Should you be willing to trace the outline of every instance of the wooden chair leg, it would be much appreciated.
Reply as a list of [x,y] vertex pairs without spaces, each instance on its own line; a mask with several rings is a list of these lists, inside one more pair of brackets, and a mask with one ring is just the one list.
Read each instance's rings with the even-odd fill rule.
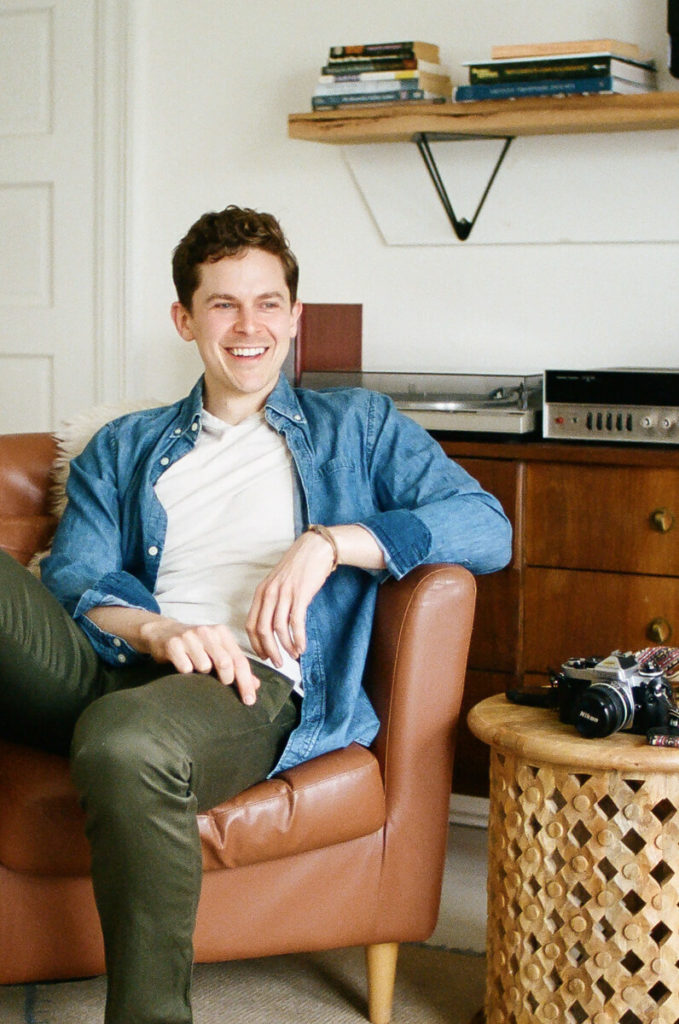
[[399,943],[388,943],[369,945],[365,947],[367,976],[369,1017],[371,1024],[390,1024],[391,1018]]

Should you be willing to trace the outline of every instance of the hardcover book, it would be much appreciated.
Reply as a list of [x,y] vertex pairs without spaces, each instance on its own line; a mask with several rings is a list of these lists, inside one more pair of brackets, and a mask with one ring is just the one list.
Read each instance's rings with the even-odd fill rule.
[[363,93],[382,93],[396,90],[405,91],[414,91],[419,90],[448,97],[452,97],[452,85],[451,80],[441,76],[422,75],[407,72],[415,77],[407,78],[386,78],[333,81],[322,77],[318,83],[314,95],[335,95],[339,96]]
[[546,42],[529,44],[503,45],[492,46],[491,57],[497,59],[566,54],[601,53],[605,52],[620,56],[642,61],[648,59],[640,50],[637,44],[611,39],[582,40],[563,42]]
[[434,62],[439,62],[439,49],[438,45],[420,41],[403,41],[382,43],[330,46],[329,56],[330,60],[363,57],[388,56],[415,57]]
[[340,81],[345,79],[354,80],[368,80],[374,78],[396,78],[401,79],[416,77],[422,73],[450,78],[449,69],[443,65],[417,59],[406,61],[394,61],[394,67],[380,65],[374,70],[367,69],[362,62],[358,64],[359,70],[355,71],[348,69],[343,65],[335,66],[334,64],[326,65],[333,68],[332,72],[321,75],[323,79]]
[[621,59],[609,54],[551,58],[518,59],[499,61],[473,61],[463,62],[468,66],[470,84],[486,84],[496,82],[505,82],[550,79],[586,78],[611,75],[646,85],[650,88],[654,87],[656,80],[654,65]]
[[508,99],[533,96],[553,96],[601,93],[631,94],[651,91],[646,86],[613,76],[563,80],[543,80],[531,82],[516,82],[458,86],[455,92],[455,102],[463,102],[496,99]]
[[327,109],[335,109],[350,105],[421,102],[442,103],[446,102],[445,97],[419,90],[410,91],[396,90],[383,93],[374,93],[348,94],[343,96],[329,95],[314,95],[311,100],[312,110]]

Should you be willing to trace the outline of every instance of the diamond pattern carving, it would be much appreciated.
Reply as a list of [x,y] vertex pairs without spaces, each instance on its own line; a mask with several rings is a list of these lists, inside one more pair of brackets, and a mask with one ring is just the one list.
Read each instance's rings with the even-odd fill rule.
[[491,793],[488,888],[489,895],[488,948],[489,978],[486,1012],[488,1024],[533,1024],[538,1021],[608,1024],[679,1024],[679,880],[673,853],[679,849],[679,776],[665,772],[614,771],[571,772],[559,766],[527,764],[520,756],[491,751]]

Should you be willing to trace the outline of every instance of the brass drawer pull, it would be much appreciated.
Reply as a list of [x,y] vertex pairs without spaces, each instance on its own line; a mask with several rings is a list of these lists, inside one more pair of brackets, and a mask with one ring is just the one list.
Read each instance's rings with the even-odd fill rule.
[[663,644],[668,642],[672,635],[672,628],[665,618],[659,617],[654,619],[648,624],[647,631],[647,635],[654,643]]
[[659,532],[666,533],[673,529],[675,522],[674,514],[668,508],[658,508],[651,513],[650,520],[652,527]]

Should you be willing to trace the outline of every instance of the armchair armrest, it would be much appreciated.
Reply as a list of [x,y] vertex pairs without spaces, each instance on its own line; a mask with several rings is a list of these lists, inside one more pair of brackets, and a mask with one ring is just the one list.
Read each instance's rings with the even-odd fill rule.
[[[432,865],[439,865],[443,873],[454,749],[474,614],[476,587],[474,577],[464,568],[452,565],[428,565],[417,568],[400,581],[390,580],[383,584],[378,599],[366,679],[367,687],[382,726],[373,746],[382,769],[385,784],[387,817],[383,883],[386,894],[391,882],[399,887],[400,901],[408,901],[409,893],[403,889],[402,878],[409,877],[414,917],[423,914],[422,892],[430,892],[429,922],[421,928],[425,938],[435,926],[441,880]],[[382,909],[388,916],[389,906],[386,899]]]

